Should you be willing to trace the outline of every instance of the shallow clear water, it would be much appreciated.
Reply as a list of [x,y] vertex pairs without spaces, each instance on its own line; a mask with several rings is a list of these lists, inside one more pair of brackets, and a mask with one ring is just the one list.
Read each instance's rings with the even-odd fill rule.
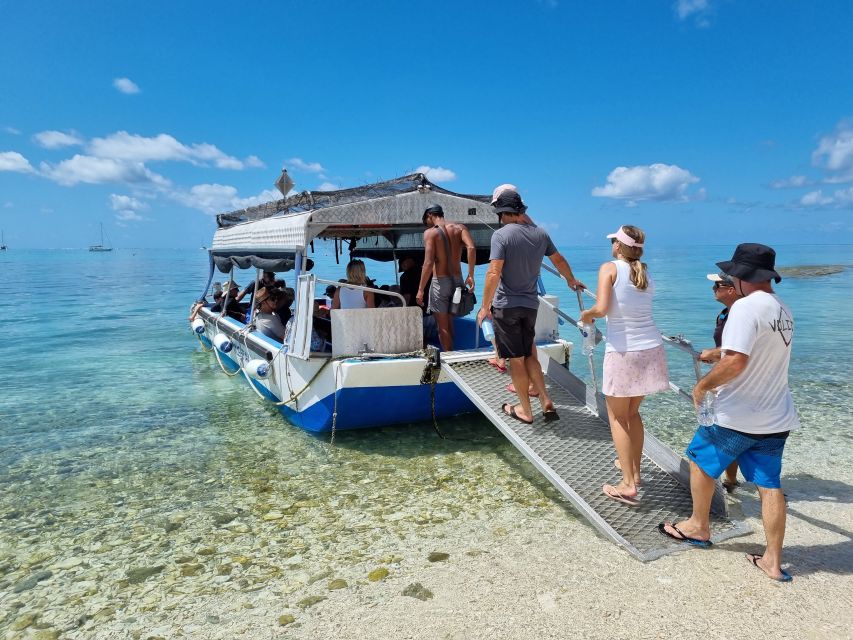
[[[10,252],[0,256],[5,295],[0,300],[0,390],[0,613],[0,631],[15,629],[34,616],[28,628],[62,629],[66,637],[88,637],[106,620],[130,621],[148,611],[167,617],[172,602],[211,593],[252,592],[265,585],[281,594],[300,594],[310,581],[332,576],[354,583],[374,568],[405,565],[412,552],[440,541],[444,550],[477,549],[530,520],[575,518],[556,493],[484,419],[474,416],[443,422],[444,441],[426,424],[337,434],[335,446],[292,427],[240,383],[221,374],[210,354],[202,353],[186,324],[187,309],[206,281],[207,259],[203,251],[117,250],[107,255],[76,251]],[[790,440],[785,472],[847,482],[853,477],[853,438],[849,431],[853,394],[849,380],[853,334],[845,325],[853,310],[853,267],[838,274],[810,279],[786,279],[777,289],[792,309],[797,322],[790,382],[805,428]],[[664,333],[684,333],[699,347],[708,346],[717,306],[705,276],[731,248],[691,247],[654,250],[648,262],[657,282],[656,319]],[[670,393],[648,399],[643,409],[648,428],[680,450],[695,427],[690,406]],[[779,264],[851,264],[850,247],[779,247]],[[606,249],[565,249],[577,275],[593,287],[598,265],[607,258]],[[674,350],[669,357],[674,382],[690,386],[693,367]],[[572,296],[550,276],[545,282],[571,314],[576,307]],[[335,278],[343,270],[325,255],[316,271]],[[369,266],[380,282],[394,281],[389,265]],[[582,375],[586,364],[578,357],[572,368]],[[577,331],[564,326],[564,335],[573,340]]]

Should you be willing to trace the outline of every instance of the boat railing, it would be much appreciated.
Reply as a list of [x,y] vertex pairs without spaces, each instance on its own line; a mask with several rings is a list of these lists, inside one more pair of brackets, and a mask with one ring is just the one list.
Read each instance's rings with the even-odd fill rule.
[[[694,349],[691,342],[682,334],[668,336],[662,334],[662,338],[665,343],[689,355],[692,361],[697,382],[701,379],[702,375],[700,360],[700,353]],[[541,296],[538,299],[555,311],[559,316],[578,328],[582,334],[583,330],[577,321]],[[589,296],[593,301],[597,300],[597,296],[586,287],[575,291],[580,312],[584,310],[583,294]],[[694,399],[691,394],[670,381],[670,388],[692,403]],[[588,356],[592,386],[597,389],[597,381],[595,371],[593,353]],[[562,279],[564,278],[557,270],[545,264],[541,264],[544,270]],[[596,345],[605,338],[596,327]]]
[[370,292],[384,296],[392,296],[400,299],[401,303],[401,306],[408,306],[403,295],[393,291],[378,289],[377,288],[330,280],[319,278],[314,279],[318,283],[339,287]]

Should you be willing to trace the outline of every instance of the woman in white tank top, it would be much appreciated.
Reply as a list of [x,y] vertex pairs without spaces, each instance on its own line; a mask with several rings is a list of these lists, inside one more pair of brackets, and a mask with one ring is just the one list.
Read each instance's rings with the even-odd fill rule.
[[622,472],[622,481],[617,485],[603,484],[603,492],[607,497],[631,506],[639,505],[640,466],[644,437],[644,426],[638,410],[646,395],[669,389],[667,362],[661,335],[652,318],[652,305],[654,285],[645,264],[641,262],[645,235],[639,228],[626,225],[607,237],[611,239],[613,260],[602,265],[599,272],[596,304],[581,314],[581,321],[588,323],[599,317],[607,317],[607,341],[604,358],[602,391],[606,398],[611,431],[618,458],[617,466]]
[[[339,287],[336,291],[332,304],[332,309],[350,309],[375,308],[374,293],[358,289],[349,289],[345,287]],[[360,286],[368,286],[365,266],[362,260],[355,259],[349,262],[346,269],[348,283]]]

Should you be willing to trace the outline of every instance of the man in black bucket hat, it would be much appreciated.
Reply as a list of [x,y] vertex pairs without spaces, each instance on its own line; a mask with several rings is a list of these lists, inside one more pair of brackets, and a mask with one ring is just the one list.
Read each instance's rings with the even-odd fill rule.
[[710,507],[715,488],[715,480],[732,461],[737,460],[745,478],[757,485],[762,504],[762,517],[767,543],[763,554],[747,554],[748,561],[775,581],[788,582],[792,578],[781,567],[781,554],[785,531],[786,505],[780,482],[783,449],[789,432],[800,426],[788,383],[788,372],[794,328],[791,311],[773,291],[771,281],[780,282],[781,278],[775,269],[775,250],[765,245],[745,242],[737,247],[731,260],[716,263],[722,272],[730,278],[737,292],[743,296],[733,304],[722,335],[722,359],[694,386],[693,399],[698,407],[708,392],[716,392],[714,425],[700,426],[686,450],[691,469],[692,516],[680,523],[660,523],[659,530],[666,536],[698,546],[710,546]]

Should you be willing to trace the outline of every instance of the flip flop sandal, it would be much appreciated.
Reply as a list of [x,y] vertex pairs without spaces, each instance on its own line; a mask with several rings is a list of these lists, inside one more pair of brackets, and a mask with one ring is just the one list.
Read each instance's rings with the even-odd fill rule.
[[[712,542],[709,540],[702,540],[685,535],[682,531],[678,529],[674,523],[663,522],[658,525],[658,531],[662,534],[674,540],[681,542],[685,542],[697,547],[704,548],[712,547]],[[667,523],[679,536],[675,535],[666,530]]]
[[[518,416],[515,410],[515,407],[509,403],[504,403],[502,406],[502,410],[504,414],[509,416],[523,423],[528,425],[533,424],[533,420],[528,421]],[[507,407],[509,408],[507,411]]]
[[542,415],[543,419],[547,422],[555,421],[559,420],[559,416],[555,408],[548,410],[544,410]]
[[495,368],[501,373],[506,373],[507,369],[506,366],[502,366],[498,364],[498,362],[492,359],[491,359],[487,361],[489,365]]
[[746,554],[745,557],[754,566],[760,570],[772,580],[779,582],[791,582],[794,578],[784,570],[780,569],[781,576],[777,577],[773,577],[766,574],[766,572],[756,563],[764,556],[759,554]]
[[[517,394],[516,390],[513,384],[509,383],[505,388],[508,392],[515,394]],[[539,397],[539,393],[536,391],[529,391],[528,394],[529,397]]]
[[734,482],[730,482],[724,479],[721,483],[724,488],[728,493],[732,493],[735,491],[736,487],[740,485],[740,482],[736,481]]
[[640,500],[636,497],[622,495],[613,485],[605,484],[602,489],[604,495],[612,500],[622,503],[628,506],[635,507],[640,506]]

